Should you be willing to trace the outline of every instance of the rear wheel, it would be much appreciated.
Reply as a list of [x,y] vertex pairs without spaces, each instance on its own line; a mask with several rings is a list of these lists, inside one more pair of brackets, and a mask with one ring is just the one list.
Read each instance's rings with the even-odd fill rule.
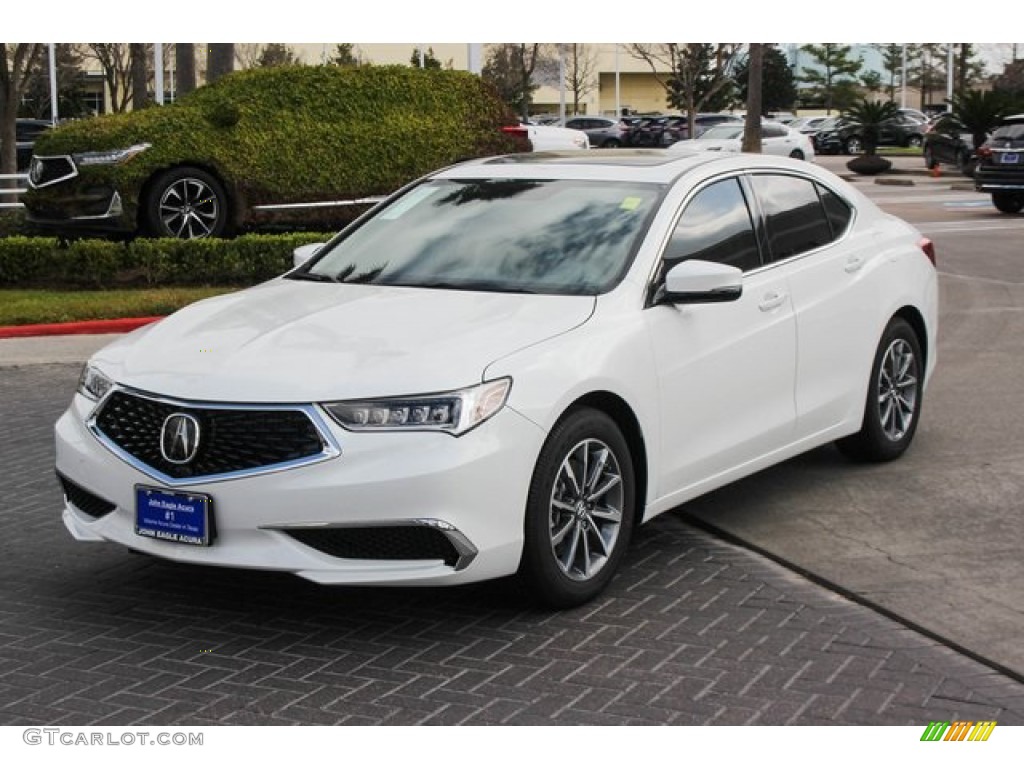
[[147,229],[152,236],[186,239],[220,236],[226,234],[229,225],[228,200],[223,187],[217,179],[209,173],[197,168],[181,167],[164,172],[157,177],[150,187],[145,202],[145,214]]
[[803,152],[799,149],[795,149],[790,153],[789,157],[795,159],[800,160],[804,160],[805,156]]
[[911,443],[916,430],[922,403],[924,366],[924,360],[917,334],[907,321],[895,316],[888,324],[876,351],[860,432],[837,441],[837,447],[846,455],[856,460],[880,462],[893,460],[901,455]]
[[1019,213],[1024,207],[1024,192],[992,192],[992,199],[993,205],[1001,212],[1011,214]]
[[613,577],[629,541],[635,517],[635,474],[628,445],[614,421],[604,413],[590,408],[571,411],[552,431],[540,453],[531,483],[527,504],[524,534],[524,548],[518,576],[535,598],[548,606],[561,608],[579,605],[597,596]]
[[938,167],[939,163],[935,158],[933,149],[929,146],[926,146],[923,152],[924,162],[927,169],[932,170]]
[[907,146],[911,148],[920,148],[923,143],[923,136],[915,134],[908,137]]
[[621,146],[621,142],[617,139],[612,138],[605,140],[601,146],[603,148],[617,148]]

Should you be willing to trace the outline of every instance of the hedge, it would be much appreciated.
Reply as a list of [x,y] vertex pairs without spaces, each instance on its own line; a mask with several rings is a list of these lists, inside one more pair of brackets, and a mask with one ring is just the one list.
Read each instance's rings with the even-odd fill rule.
[[183,285],[251,285],[280,275],[292,266],[293,250],[300,245],[328,240],[333,235],[318,233],[294,233],[277,235],[245,235],[232,240],[204,239],[186,241],[171,239],[139,239],[124,243],[101,240],[78,240],[62,246],[56,239],[18,236],[0,239],[0,288],[80,288],[137,287]]

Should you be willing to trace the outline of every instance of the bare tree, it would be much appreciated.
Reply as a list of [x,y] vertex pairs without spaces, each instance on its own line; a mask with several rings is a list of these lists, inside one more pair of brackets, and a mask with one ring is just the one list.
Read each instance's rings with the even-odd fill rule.
[[183,96],[195,89],[197,85],[195,51],[195,43],[177,43],[175,47],[176,85],[175,91],[177,97]]
[[740,43],[677,43],[643,44],[631,43],[626,46],[627,52],[635,58],[645,61],[650,67],[657,81],[666,89],[668,105],[685,110],[688,116],[689,136],[695,136],[695,119],[698,111],[722,109],[731,98],[730,90],[733,86],[733,69],[742,47]]
[[573,113],[578,114],[581,100],[588,94],[595,90],[599,84],[597,79],[599,74],[596,56],[590,47],[585,44],[577,43],[566,44],[564,50],[566,58],[565,79],[565,87],[573,94]]
[[750,43],[749,48],[747,94],[745,122],[741,150],[745,152],[751,152],[760,153],[762,142],[761,135],[762,89],[764,50],[765,44],[759,43]]
[[212,83],[234,70],[234,43],[209,43],[207,57],[207,83]]
[[100,66],[110,99],[112,111],[118,113],[125,111],[132,98],[132,84],[130,74],[131,57],[128,44],[120,43],[86,43],[86,56],[96,61]]
[[26,89],[33,66],[38,58],[42,55],[44,44],[38,43],[3,43],[3,54],[0,58],[0,174],[14,174],[17,169],[16,138],[16,118],[22,95]]

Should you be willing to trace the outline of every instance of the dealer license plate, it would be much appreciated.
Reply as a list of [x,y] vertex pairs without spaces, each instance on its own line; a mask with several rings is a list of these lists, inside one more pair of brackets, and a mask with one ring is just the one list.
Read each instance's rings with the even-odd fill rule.
[[1020,156],[1019,153],[1002,153],[1000,157],[1001,157],[1001,164],[1018,164]]
[[212,498],[204,494],[177,492],[136,485],[136,519],[135,532],[139,535],[171,542],[201,546],[209,546],[212,540],[211,534],[213,519]]

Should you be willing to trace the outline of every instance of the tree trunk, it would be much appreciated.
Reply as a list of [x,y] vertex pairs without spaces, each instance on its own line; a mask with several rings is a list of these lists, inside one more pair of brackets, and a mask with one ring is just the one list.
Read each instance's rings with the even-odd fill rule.
[[745,152],[751,152],[760,153],[762,144],[761,135],[762,89],[764,44],[751,43],[749,49],[748,84],[748,94],[746,108],[746,115],[741,149]]
[[[35,43],[20,43],[16,44],[0,43],[0,146],[0,175],[17,173],[16,120],[21,97],[27,85],[28,74],[43,50],[43,44]],[[0,188],[17,188],[17,182],[0,180]],[[11,202],[10,197],[5,194],[0,202]]]
[[130,66],[132,86],[132,110],[138,110],[143,109],[151,103],[148,92],[147,44],[141,43],[130,43]]
[[175,44],[175,60],[176,70],[175,95],[176,99],[194,90],[197,85],[195,62],[195,44],[191,43]]
[[207,64],[207,76],[206,80],[208,84],[215,82],[223,76],[232,72],[234,67],[234,43],[209,43],[208,47]]

